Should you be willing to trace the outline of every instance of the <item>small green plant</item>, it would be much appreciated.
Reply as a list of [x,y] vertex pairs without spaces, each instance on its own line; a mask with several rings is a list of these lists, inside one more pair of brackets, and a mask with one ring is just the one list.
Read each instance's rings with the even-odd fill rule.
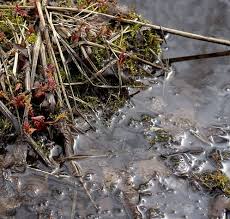
[[219,189],[223,191],[226,195],[230,195],[230,181],[227,175],[225,175],[221,170],[218,170],[210,172],[205,172],[200,174],[196,174],[195,176],[201,184],[207,188],[211,191],[215,189]]

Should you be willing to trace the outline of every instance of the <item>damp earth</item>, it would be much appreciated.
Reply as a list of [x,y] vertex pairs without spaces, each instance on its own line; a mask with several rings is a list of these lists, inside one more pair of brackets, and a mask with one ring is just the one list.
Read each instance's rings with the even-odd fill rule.
[[[230,81],[229,76],[230,70],[229,57],[177,63],[173,65],[169,72],[164,72],[164,76],[150,79],[140,78],[141,82],[148,85],[148,90],[129,89],[130,94],[135,94],[125,105],[108,120],[101,119],[99,111],[95,121],[97,129],[77,136],[74,143],[74,150],[76,154],[92,155],[79,159],[78,163],[83,171],[83,182],[71,177],[48,174],[28,167],[24,172],[18,166],[16,170],[6,171],[1,171],[0,204],[0,218],[71,218],[104,219],[115,218],[119,219],[134,218],[200,219],[211,218],[230,218],[230,198],[230,126]],[[155,1],[127,0],[120,3],[133,6],[148,19],[157,24],[186,30],[206,35],[212,35],[229,38],[230,33],[230,4],[228,0],[197,0]],[[167,44],[163,44],[163,53],[165,57],[183,56],[227,49],[226,47],[168,35],[166,39]],[[17,154],[8,146],[9,153],[13,153],[16,158]]]

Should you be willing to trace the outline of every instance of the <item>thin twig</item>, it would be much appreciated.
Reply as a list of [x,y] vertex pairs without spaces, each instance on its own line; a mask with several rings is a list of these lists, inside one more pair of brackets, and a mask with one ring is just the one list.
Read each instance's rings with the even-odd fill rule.
[[212,53],[202,54],[187,56],[178,57],[172,58],[164,59],[161,61],[168,61],[170,63],[180,62],[187,61],[203,59],[214,58],[228,56],[230,56],[230,50],[225,51]]
[[32,147],[37,154],[41,157],[43,161],[48,167],[52,167],[52,165],[50,161],[48,159],[45,154],[44,155],[38,144],[34,141],[32,137],[26,134],[25,133],[25,137],[27,141]]
[[[13,91],[10,78],[9,73],[7,67],[5,63],[6,62],[2,60],[2,61],[6,75],[6,77],[8,84],[10,92],[13,98],[15,97]],[[17,120],[18,126],[16,126],[14,127],[17,128],[16,130],[17,134],[19,132],[18,130],[20,129],[21,132],[21,123],[19,113],[17,108],[16,107]],[[2,56],[3,51],[0,46],[0,53]],[[1,58],[3,59],[3,55]],[[14,124],[16,125],[16,123]],[[19,128],[18,127],[19,125]]]
[[[52,64],[55,66],[56,70],[54,74],[55,81],[58,86],[57,87],[57,91],[56,91],[58,98],[60,106],[61,107],[63,107],[64,103],[63,102],[61,91],[59,84],[58,76],[56,72],[57,71],[58,73],[59,69],[57,63],[57,62],[53,48],[51,42],[48,29],[45,27],[44,33],[45,41],[46,47],[47,45],[48,54]],[[48,12],[45,7],[45,12],[48,19],[49,17],[49,16]],[[43,13],[42,10],[41,12]],[[42,16],[44,17],[43,14]]]
[[[64,87],[62,77],[61,75],[59,66],[57,62],[56,57],[54,53],[53,49],[52,47],[53,59],[54,60],[57,72],[58,78],[59,79],[62,91],[63,94],[69,111],[71,116],[72,120],[74,119],[72,109],[68,99],[67,94],[65,89],[65,85]],[[47,11],[46,12],[47,18],[50,25],[52,29],[54,37],[55,37],[56,41],[56,43],[58,43],[60,49],[59,41],[57,39],[57,33],[54,28],[52,21],[52,14],[50,17]],[[62,61],[64,57],[62,53]]]
[[[119,17],[108,14],[103,13],[84,9],[84,13],[92,13],[106,17],[112,19],[118,20],[121,22],[129,23],[134,24],[138,24],[143,26],[150,27],[156,30],[159,30],[164,32],[173,34],[188,38],[204,41],[214,43],[230,46],[230,41],[225,39],[221,39],[213,37],[210,37],[192,33],[190,32],[181,31],[176,29],[169,28],[158,25],[157,25],[146,23],[139,21],[132,20]],[[65,11],[79,12],[82,10],[77,8],[63,7],[59,7],[47,6],[48,11],[49,10],[62,11],[66,12]]]
[[[83,46],[82,44],[80,47],[83,55],[89,63],[95,72],[98,72],[98,70],[94,63],[93,62],[89,57],[84,47]],[[97,74],[92,75],[95,77],[93,78],[98,78],[96,75]],[[102,79],[104,82],[105,84],[106,82],[104,78],[103,77]],[[97,79],[99,80],[101,79]]]
[[[192,33],[170,28],[164,27],[163,26],[146,23],[139,21],[132,20],[119,17],[108,14],[103,13],[84,9],[73,8],[67,7],[61,7],[47,6],[48,11],[49,10],[56,11],[64,11],[64,12],[68,11],[77,12],[79,13],[83,11],[85,13],[95,14],[110,18],[111,19],[119,20],[120,22],[124,22],[134,24],[141,24],[139,25],[150,27],[156,30],[162,31],[166,33],[170,33],[176,35],[178,35],[184,37],[208,42],[213,43],[230,46],[230,42],[229,40],[206,36],[201,35]],[[14,6],[4,5],[0,5],[0,9],[11,9],[16,7]],[[35,7],[31,6],[21,6],[22,9],[32,9]]]
[[35,43],[33,51],[32,69],[31,70],[31,88],[33,87],[35,78],[36,70],[37,68],[38,58],[40,50],[41,43],[42,39],[41,40],[41,35],[40,31],[38,31],[36,43]]
[[43,42],[41,44],[40,50],[40,54],[41,62],[43,69],[46,69],[47,67],[47,59],[46,55],[45,46]]
[[40,0],[36,0],[35,4],[36,2],[36,7],[39,15],[41,28],[41,31],[45,31],[44,30],[46,26],[46,23],[44,17],[41,4]]
[[[5,10],[11,9],[15,9],[16,6],[14,5],[0,5],[0,9],[7,9]],[[20,6],[21,9],[33,9],[36,7],[32,6]]]
[[1,100],[0,101],[0,111],[13,125],[16,131],[16,133],[17,135],[20,131],[20,127],[19,123],[17,119],[9,110]]
[[[12,72],[15,77],[16,77],[18,64],[19,53],[18,50],[16,50],[15,55],[14,64]],[[23,35],[25,31],[25,28],[23,28],[22,31],[22,36],[20,36],[20,39],[17,34],[16,32],[16,36],[17,36],[15,40],[19,41],[17,42],[16,43],[20,45],[22,43]],[[26,22],[23,24],[26,25]]]

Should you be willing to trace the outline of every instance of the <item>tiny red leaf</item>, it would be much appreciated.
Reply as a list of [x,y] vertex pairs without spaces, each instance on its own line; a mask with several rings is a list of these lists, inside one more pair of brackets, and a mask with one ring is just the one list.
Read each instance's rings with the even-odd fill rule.
[[126,59],[126,56],[124,52],[123,52],[121,53],[120,53],[118,62],[121,67],[124,63]]
[[13,98],[11,102],[16,108],[24,108],[25,106],[25,95],[23,94],[19,94],[19,95]]
[[75,32],[71,35],[71,41],[75,43],[79,42],[80,38],[80,34]]
[[36,117],[31,117],[31,118],[33,122],[34,126],[36,129],[37,130],[39,131],[44,130],[45,126],[46,128],[45,117],[43,116],[34,116]]
[[19,16],[25,17],[29,14],[26,13],[28,12],[24,10],[17,4],[16,3],[15,10],[16,14],[21,15]]
[[23,131],[28,134],[30,135],[33,134],[34,131],[36,131],[36,129],[31,127],[31,126],[28,121],[25,121],[23,124]]

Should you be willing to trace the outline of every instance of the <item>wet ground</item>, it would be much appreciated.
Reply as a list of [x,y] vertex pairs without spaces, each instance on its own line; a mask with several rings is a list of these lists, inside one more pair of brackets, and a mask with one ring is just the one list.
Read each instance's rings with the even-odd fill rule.
[[[97,131],[77,136],[75,140],[74,149],[76,154],[95,155],[78,161],[84,174],[83,180],[84,188],[81,181],[65,176],[56,176],[30,168],[23,172],[3,171],[1,176],[0,201],[0,218],[101,218],[105,219],[114,218],[159,218],[178,219],[183,218],[194,219],[217,218],[228,218],[229,199],[224,195],[229,195],[227,176],[230,176],[230,134],[230,81],[229,76],[230,72],[229,57],[179,63],[175,64],[164,78],[154,78],[150,80],[139,79],[149,85],[148,89],[137,94],[109,121],[102,120],[99,113],[96,122]],[[228,0],[187,0],[163,1],[159,0],[133,1],[126,0],[122,3],[135,4],[140,13],[157,24],[207,35],[219,36],[229,38],[230,32],[230,4]],[[222,46],[199,42],[170,35],[167,39],[167,45],[164,45],[164,56],[170,57],[197,54],[207,52],[221,51],[228,48]],[[216,177],[220,171],[224,179],[220,184],[210,185],[211,178],[201,175],[211,170]],[[131,95],[137,90],[130,90]]]

